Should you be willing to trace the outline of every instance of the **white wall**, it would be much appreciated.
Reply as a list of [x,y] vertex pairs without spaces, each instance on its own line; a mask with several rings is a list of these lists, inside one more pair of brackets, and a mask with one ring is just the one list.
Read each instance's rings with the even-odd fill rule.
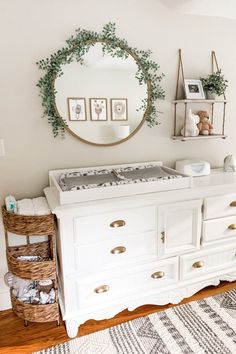
[[173,8],[179,12],[187,14],[201,15],[206,16],[222,17],[234,19],[236,18],[236,5],[235,0],[227,0],[227,5],[226,7],[223,0],[173,0],[159,0],[168,7]]
[[[236,101],[234,96],[236,91],[236,48],[233,44],[233,40],[236,36],[236,22],[232,20],[210,18],[178,14],[159,4],[157,0],[99,0],[37,0],[0,0],[0,41],[1,45],[0,68],[0,138],[4,138],[6,147],[6,156],[0,159],[0,197],[2,205],[5,195],[13,193],[17,198],[30,197],[42,195],[42,190],[48,183],[48,170],[71,167],[162,159],[166,165],[172,166],[175,160],[189,157],[205,159],[211,162],[214,167],[221,166],[225,155],[236,151],[236,131],[235,127]],[[46,119],[42,119],[42,108],[36,84],[42,74],[34,62],[48,56],[64,45],[66,39],[79,27],[100,31],[103,25],[110,21],[117,22],[117,35],[126,38],[131,45],[143,49],[152,49],[153,59],[157,61],[166,75],[163,81],[163,86],[166,91],[166,100],[160,103],[160,110],[164,112],[160,117],[162,124],[152,129],[145,127],[131,139],[120,145],[105,148],[86,145],[68,134],[64,140],[54,139]],[[219,62],[229,81],[228,97],[230,102],[228,106],[228,120],[226,126],[229,138],[225,140],[220,140],[185,142],[175,142],[170,139],[173,125],[173,108],[171,103],[174,97],[177,69],[177,49],[182,47],[184,54],[184,64],[187,78],[196,78],[210,72],[210,49],[216,50]],[[0,263],[0,308],[6,307],[6,289],[3,284],[3,275],[6,271],[4,236],[1,226]]]

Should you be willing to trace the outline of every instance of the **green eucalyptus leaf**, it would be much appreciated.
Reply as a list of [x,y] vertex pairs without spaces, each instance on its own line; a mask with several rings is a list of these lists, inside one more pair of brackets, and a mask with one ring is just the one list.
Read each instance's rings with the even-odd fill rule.
[[[149,128],[159,124],[158,120],[158,110],[155,103],[156,99],[164,99],[165,93],[159,84],[165,74],[158,74],[160,66],[150,58],[152,52],[149,50],[145,51],[130,47],[125,39],[116,38],[116,24],[110,22],[103,27],[101,34],[99,33],[78,28],[73,36],[66,40],[66,45],[48,58],[40,60],[36,63],[39,68],[46,71],[45,75],[39,79],[37,86],[40,90],[40,95],[42,99],[43,117],[47,116],[49,124],[51,124],[54,137],[59,136],[64,137],[65,129],[67,125],[66,121],[59,115],[56,108],[55,99],[56,92],[54,86],[55,79],[63,74],[62,65],[68,64],[75,60],[82,65],[84,64],[83,56],[89,51],[90,47],[95,45],[98,40],[102,45],[102,50],[104,54],[109,54],[113,57],[125,59],[130,55],[134,58],[138,67],[135,77],[138,81],[139,85],[143,85],[150,81],[149,93],[149,97],[142,100],[142,104],[137,110],[146,111],[146,120]],[[227,87],[227,80],[224,80],[224,83],[218,84],[219,90]],[[212,82],[216,85],[215,78],[211,78]],[[206,79],[202,79],[203,84]]]

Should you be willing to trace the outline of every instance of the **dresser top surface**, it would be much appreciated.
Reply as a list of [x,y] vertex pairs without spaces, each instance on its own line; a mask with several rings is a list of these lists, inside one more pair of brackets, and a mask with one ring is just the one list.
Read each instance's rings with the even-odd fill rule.
[[54,186],[47,187],[44,191],[52,212],[59,212],[67,209],[68,210],[72,208],[83,207],[87,207],[94,205],[100,206],[103,205],[107,207],[117,205],[136,205],[138,201],[144,204],[152,203],[159,204],[170,203],[168,202],[203,198],[225,194],[236,193],[236,173],[232,172],[224,172],[223,169],[214,169],[209,176],[193,177],[192,180],[192,184],[191,188],[179,189],[165,191],[149,192],[143,190],[141,183],[137,193],[132,195],[128,194],[126,195],[107,198],[102,198],[102,195],[99,199],[93,200],[83,200],[71,203],[61,204]]
[[222,168],[218,168],[220,169],[212,169],[210,175],[197,177],[194,177],[193,180],[192,188],[198,188],[218,186],[223,186],[236,184],[236,173],[234,172],[224,172]]

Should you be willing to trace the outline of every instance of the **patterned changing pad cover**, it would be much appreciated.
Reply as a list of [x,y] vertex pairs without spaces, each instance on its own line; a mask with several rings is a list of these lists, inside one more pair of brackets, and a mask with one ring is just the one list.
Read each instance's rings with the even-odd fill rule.
[[110,169],[94,169],[81,172],[70,172],[61,174],[59,178],[59,184],[63,192],[64,191],[71,191],[114,186],[137,183],[150,182],[179,178],[181,178],[184,176],[177,174],[172,174],[164,170],[162,166],[152,165],[141,165],[141,166]]

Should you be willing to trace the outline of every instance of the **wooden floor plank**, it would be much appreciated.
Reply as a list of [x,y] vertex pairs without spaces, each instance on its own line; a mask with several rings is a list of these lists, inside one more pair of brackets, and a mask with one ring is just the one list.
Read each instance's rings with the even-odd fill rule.
[[[9,310],[0,312],[0,354],[29,354],[35,351],[43,349],[69,340],[66,333],[63,321],[60,326],[56,326],[56,322],[50,323],[30,323],[28,327],[24,327],[23,321],[13,314],[11,310]],[[111,319],[99,321],[91,320],[80,326],[78,336],[81,336],[119,324],[151,313],[160,311],[173,306],[173,305],[158,306],[152,305],[145,305],[131,312],[126,309]],[[236,282],[229,283],[227,282],[222,282],[219,286],[215,287],[211,286],[200,291],[193,296],[181,302],[184,303],[191,301],[218,294],[236,288]]]

